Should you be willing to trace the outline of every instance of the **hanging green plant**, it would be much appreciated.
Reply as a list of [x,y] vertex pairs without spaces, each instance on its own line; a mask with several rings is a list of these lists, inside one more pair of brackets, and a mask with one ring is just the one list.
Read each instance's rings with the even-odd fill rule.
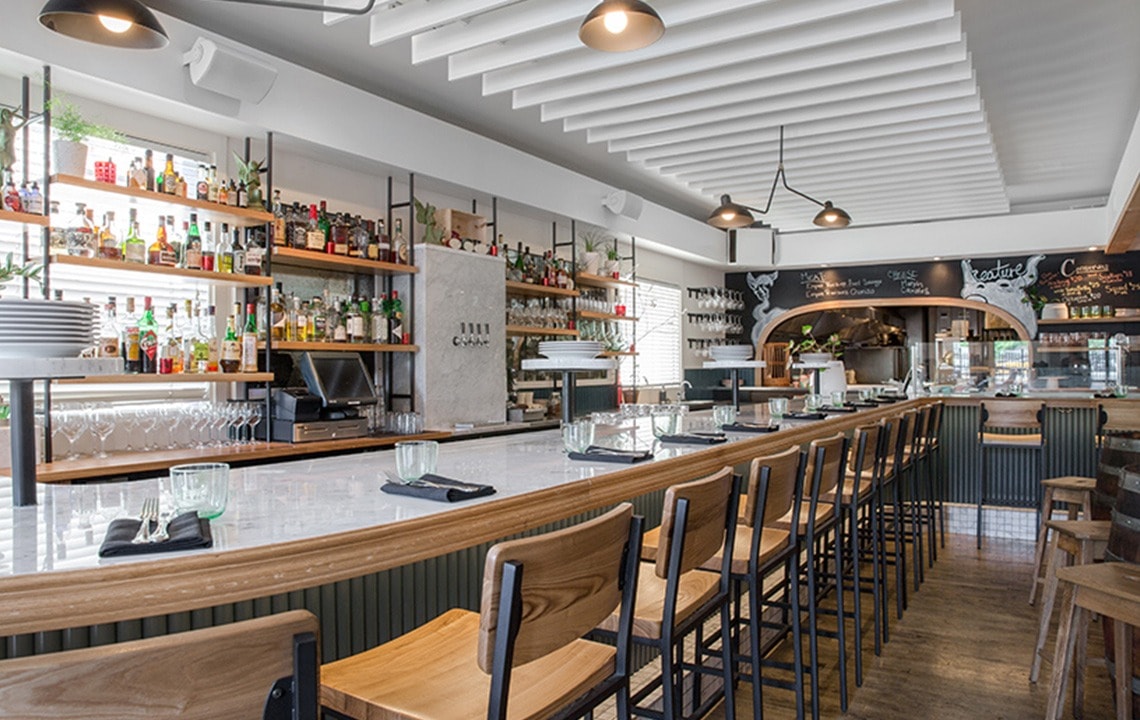
[[72,142],[81,143],[90,138],[100,138],[122,143],[126,138],[118,131],[108,126],[92,122],[85,118],[82,113],[75,104],[63,98],[55,97],[48,104],[52,114],[51,119],[52,129],[56,131],[62,139]]

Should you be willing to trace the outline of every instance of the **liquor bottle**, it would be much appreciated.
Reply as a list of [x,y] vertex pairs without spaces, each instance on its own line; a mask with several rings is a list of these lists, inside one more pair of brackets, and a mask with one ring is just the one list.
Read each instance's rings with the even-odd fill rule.
[[211,221],[205,221],[203,225],[203,232],[201,236],[201,267],[203,271],[213,272],[217,270],[216,259],[216,242]]
[[371,221],[365,221],[357,214],[351,228],[351,235],[348,255],[351,257],[364,258],[368,258],[368,249],[373,240],[374,230]]
[[384,262],[390,262],[390,239],[387,234],[384,219],[378,219],[376,222],[376,230],[375,235],[368,249],[368,259]]
[[145,189],[152,192],[156,190],[156,176],[153,159],[153,151],[149,149],[145,151],[145,165],[144,169]]
[[488,250],[488,255],[497,257],[499,254],[499,249],[503,242],[503,235],[499,234],[497,240],[493,240]]
[[60,209],[60,203],[57,201],[51,201],[49,218],[50,228],[50,249],[53,254],[61,254],[67,252],[67,225]]
[[301,207],[300,204],[295,202],[291,207],[290,216],[291,219],[287,225],[288,238],[287,245],[292,248],[297,249],[307,249],[307,233],[309,228],[308,215],[305,208]]
[[333,255],[333,251],[329,249],[329,244],[331,240],[331,223],[327,213],[326,201],[321,200],[319,204],[318,227],[323,236],[322,242],[320,250]]
[[386,295],[382,295],[380,299],[373,297],[371,301],[372,313],[370,319],[370,325],[369,330],[370,342],[379,343],[383,343],[387,336],[387,319],[388,301]]
[[234,246],[229,231],[229,227],[227,223],[222,223],[217,254],[217,268],[220,273],[233,273],[235,269],[234,266]]
[[221,205],[229,205],[229,191],[227,182],[223,179],[219,179],[217,186],[216,202]]
[[10,178],[4,190],[3,202],[4,208],[9,211],[18,213],[24,211],[23,201],[13,181]]
[[[254,229],[247,231],[244,254],[244,271],[246,275],[259,276],[263,274],[263,264],[266,250],[263,242],[265,234]],[[235,270],[238,268],[235,264]]]
[[110,296],[106,304],[100,322],[100,337],[98,349],[98,356],[104,358],[119,358],[121,353],[120,342],[120,336],[121,330],[118,325],[116,306],[116,297]]
[[66,232],[66,241],[67,253],[70,255],[86,257],[94,257],[95,240],[92,224],[88,221],[85,203],[76,203],[76,212]]
[[217,373],[220,367],[219,352],[219,345],[216,321],[216,308],[212,305],[207,308],[207,312],[200,326],[200,331],[206,339],[207,349],[207,355],[206,372],[211,373]]
[[232,204],[236,207],[244,208],[247,207],[247,189],[244,180],[238,183],[236,187],[236,191],[234,195],[234,201]]
[[227,321],[227,326],[221,349],[220,368],[223,373],[236,373],[240,369],[242,357],[242,345],[235,331],[235,316],[231,315]]
[[167,226],[164,219],[160,215],[155,241],[148,247],[148,264],[155,265],[172,266],[176,266],[177,258],[175,248],[169,242],[167,236]]
[[372,322],[373,308],[367,296],[361,296],[359,299],[359,309],[361,320],[360,336],[361,338],[360,342],[367,343],[374,341],[374,337],[371,332],[372,326]]
[[254,303],[248,303],[246,310],[247,314],[245,326],[241,341],[241,372],[258,372],[258,329]]
[[[200,329],[201,312],[200,307],[195,314],[192,301],[188,299],[185,302],[185,309],[187,320],[181,331],[181,352],[183,373],[190,374],[205,372],[205,354],[206,348],[204,339],[200,334]],[[196,352],[199,346],[201,347],[202,355],[200,364]]]
[[166,320],[161,332],[158,349],[158,374],[175,374],[179,372],[182,365],[181,342],[176,329],[175,319],[175,307],[173,303],[166,308]]
[[309,336],[312,342],[324,342],[327,338],[327,319],[328,321],[327,309],[320,296],[314,296],[310,303],[309,326]]
[[346,323],[347,341],[351,343],[360,343],[364,342],[364,325],[358,302],[354,299],[349,301]]
[[311,203],[309,211],[309,217],[305,234],[305,249],[320,252],[325,251],[325,238],[324,233],[320,226],[317,205]]
[[330,232],[334,254],[342,256],[348,256],[351,242],[350,227],[346,217],[342,214],[338,214],[333,217]]
[[141,157],[135,157],[132,161],[127,178],[127,186],[132,189],[141,190],[147,189],[147,172]]
[[269,330],[273,341],[275,342],[284,340],[286,335],[286,324],[287,312],[283,300],[281,283],[277,283],[270,300],[270,305]]
[[118,238],[115,236],[113,228],[114,218],[114,212],[109,211],[104,214],[102,227],[100,229],[99,237],[98,256],[105,259],[118,260],[122,260],[122,251]]
[[402,301],[399,297],[397,291],[393,290],[391,295],[391,299],[389,323],[389,342],[392,344],[402,344],[404,332],[403,323],[403,312]]
[[140,333],[138,319],[135,310],[135,301],[133,297],[127,297],[126,314],[122,321],[121,355],[124,360],[124,372],[134,374],[142,371],[140,343]]
[[348,342],[347,316],[347,312],[343,306],[337,306],[334,300],[335,316],[330,314],[330,324],[332,324],[333,330],[331,339],[335,342]]
[[402,219],[397,218],[394,223],[394,232],[391,240],[392,262],[407,264],[410,262],[410,257],[408,243],[404,235]]
[[190,219],[186,233],[184,257],[185,259],[185,267],[189,269],[199,270],[203,270],[202,255],[202,238],[197,223],[197,213],[191,213]]
[[286,245],[287,240],[286,221],[284,207],[282,203],[279,189],[275,189],[272,202],[272,212],[274,216],[274,221],[272,229],[272,244],[275,246],[281,246]]
[[139,348],[141,363],[141,373],[146,374],[155,374],[158,370],[158,355],[159,351],[158,340],[158,324],[155,318],[152,303],[152,297],[144,297],[144,312],[138,323],[139,341]]
[[44,212],[44,198],[37,181],[33,181],[29,195],[29,204],[25,211],[33,214],[42,215]]
[[226,204],[231,207],[237,207],[239,199],[239,194],[238,187],[234,180],[230,179],[227,189],[226,196]]
[[[171,243],[175,248],[177,260],[177,267],[183,268],[187,268],[187,254],[189,247],[189,221],[183,221],[180,232],[175,229],[173,225],[169,225],[168,230],[168,237]],[[173,216],[168,216],[168,220],[173,220]]]
[[207,200],[210,202],[218,202],[218,195],[219,185],[216,165],[210,165],[208,173],[208,195]]
[[258,293],[257,304],[257,339],[259,342],[267,340],[269,324],[269,314],[268,297],[270,293],[267,291]]
[[173,160],[173,154],[169,153],[166,156],[165,166],[162,179],[164,192],[174,195],[178,193],[178,187],[179,183]]
[[138,264],[145,264],[147,259],[147,248],[146,244],[139,235],[139,231],[137,217],[137,209],[131,208],[129,212],[129,219],[127,233],[122,246],[122,256],[125,261]]
[[309,334],[309,314],[310,310],[307,302],[303,301],[300,298],[294,297],[294,311],[295,325],[294,336],[297,342],[308,342],[312,339]]
[[209,195],[209,185],[207,168],[204,164],[200,164],[198,170],[198,178],[196,186],[196,199],[203,201],[208,201]]

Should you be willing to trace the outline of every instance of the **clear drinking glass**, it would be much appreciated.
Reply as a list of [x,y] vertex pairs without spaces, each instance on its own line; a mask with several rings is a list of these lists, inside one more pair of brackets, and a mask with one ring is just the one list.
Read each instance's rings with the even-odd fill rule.
[[780,397],[778,398],[772,398],[768,400],[768,408],[770,417],[775,420],[781,420],[788,411],[789,406],[789,402],[788,398]]
[[678,433],[680,420],[680,414],[676,408],[670,407],[665,407],[652,413],[651,418],[652,427],[654,436],[660,438],[666,436],[676,435]]
[[594,423],[588,419],[582,419],[563,425],[562,431],[564,446],[568,452],[585,452],[594,442]]
[[843,407],[846,402],[846,391],[833,391],[830,396],[831,402],[831,406],[836,407]]
[[823,396],[819,394],[812,393],[807,395],[805,398],[805,409],[809,412],[815,412],[823,405],[824,401]]
[[406,484],[412,483],[426,474],[434,473],[436,469],[438,456],[438,443],[434,441],[408,441],[395,443],[395,455],[397,476]]
[[210,519],[216,518],[224,512],[228,498],[229,478],[229,465],[224,463],[201,463],[175,466],[169,469],[174,502],[178,512],[197,511],[199,517]]
[[734,424],[736,420],[736,408],[732,405],[719,405],[713,407],[713,418],[717,426]]

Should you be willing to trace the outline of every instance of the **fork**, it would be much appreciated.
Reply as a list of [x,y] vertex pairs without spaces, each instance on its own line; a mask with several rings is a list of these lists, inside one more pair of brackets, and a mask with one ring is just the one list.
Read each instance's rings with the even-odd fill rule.
[[[170,519],[170,513],[159,513],[157,520],[157,526],[155,531],[150,538],[150,543],[157,543],[169,540],[169,534],[168,530]],[[155,501],[156,511],[159,504],[158,499]]]
[[140,526],[136,535],[132,540],[133,544],[151,543],[151,536],[150,523],[157,520],[158,501],[157,498],[146,498],[140,511]]

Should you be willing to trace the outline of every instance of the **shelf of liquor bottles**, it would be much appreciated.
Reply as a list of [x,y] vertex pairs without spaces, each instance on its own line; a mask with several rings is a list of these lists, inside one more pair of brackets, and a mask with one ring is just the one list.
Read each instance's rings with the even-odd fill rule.
[[63,384],[136,384],[159,383],[227,383],[231,382],[252,383],[271,382],[274,378],[272,373],[251,372],[245,373],[181,373],[159,374],[125,374],[94,376],[90,377],[61,379],[56,382]]
[[557,328],[548,328],[527,326],[511,325],[506,325],[506,334],[509,336],[555,336],[578,337],[578,331],[573,329]]
[[637,283],[608,276],[595,275],[582,272],[575,273],[575,280],[579,286],[600,287],[630,287],[634,288],[639,287]]
[[273,215],[263,210],[225,205],[218,203],[112,184],[69,175],[53,175],[51,179],[51,197],[53,202],[67,203],[72,202],[89,202],[93,193],[108,197],[126,198],[132,205],[157,213],[165,213],[173,206],[185,208],[189,211],[197,212],[200,220],[241,226],[264,225],[273,221]]
[[384,262],[357,257],[352,257],[287,247],[275,246],[273,250],[273,264],[277,265],[298,268],[315,268],[351,272],[365,272],[383,275],[415,274],[419,271],[415,266],[398,263]]
[[[354,343],[336,342],[279,341],[278,341],[274,340],[272,344],[273,351],[319,351],[342,352],[375,352],[398,353],[416,353],[419,349],[418,345],[408,344]],[[266,343],[262,342],[258,344],[260,349],[264,349]]]
[[103,258],[61,254],[52,254],[51,260],[54,265],[89,268],[104,271],[119,272],[135,274],[140,273],[178,278],[206,285],[267,286],[273,285],[273,277],[241,273],[228,273],[190,269],[171,266],[143,264]]
[[48,217],[40,214],[21,212],[15,212],[8,210],[0,210],[0,222],[6,222],[30,225],[47,226],[49,222]]
[[508,294],[513,294],[537,297],[579,297],[579,292],[575,290],[539,284],[507,280],[506,287]]
[[577,312],[578,318],[585,319],[612,321],[619,321],[636,322],[640,319],[636,317],[594,311],[582,310]]

